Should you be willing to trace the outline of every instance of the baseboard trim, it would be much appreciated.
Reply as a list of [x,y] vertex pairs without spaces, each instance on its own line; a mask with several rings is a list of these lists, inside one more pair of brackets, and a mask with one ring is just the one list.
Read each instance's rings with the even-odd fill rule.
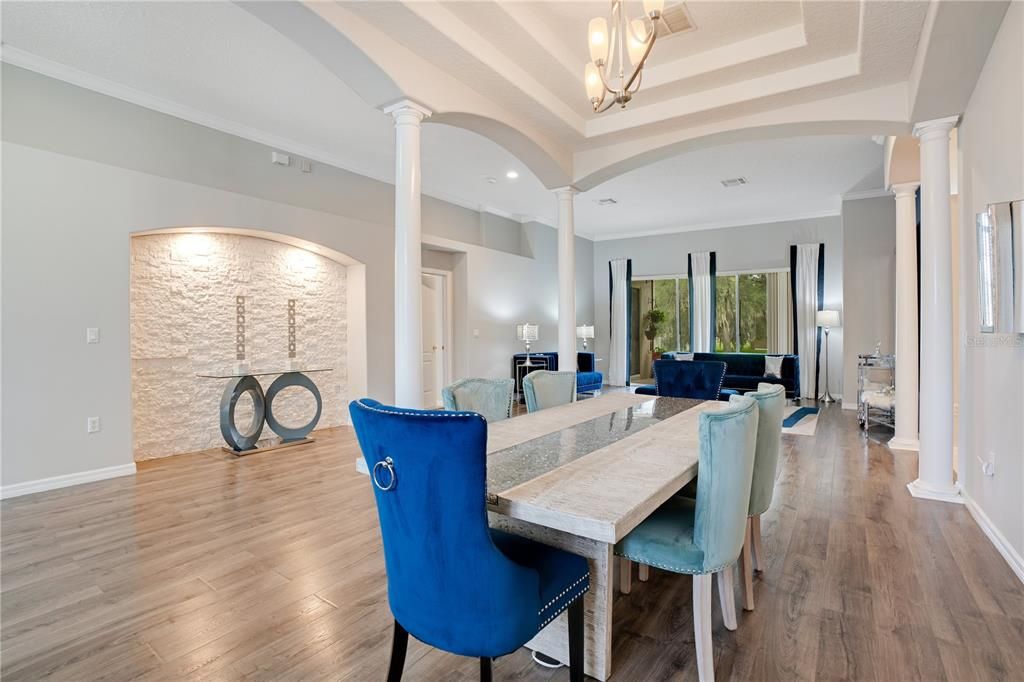
[[123,476],[134,475],[136,471],[136,464],[132,463],[41,479],[8,485],[0,487],[0,499],[6,499],[51,490]]
[[966,507],[975,521],[1010,567],[1019,580],[1024,584],[1024,559],[995,526],[981,508],[971,497],[964,495]]

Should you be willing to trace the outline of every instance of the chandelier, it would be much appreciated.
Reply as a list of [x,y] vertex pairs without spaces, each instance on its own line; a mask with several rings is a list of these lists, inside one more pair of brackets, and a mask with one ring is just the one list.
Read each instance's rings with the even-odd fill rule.
[[604,112],[617,102],[623,109],[640,87],[643,68],[657,37],[657,22],[661,19],[664,0],[643,0],[644,18],[629,20],[625,12],[623,0],[612,0],[610,21],[600,16],[590,20],[588,28],[588,39],[591,61],[585,67],[585,84],[587,95],[596,113]]

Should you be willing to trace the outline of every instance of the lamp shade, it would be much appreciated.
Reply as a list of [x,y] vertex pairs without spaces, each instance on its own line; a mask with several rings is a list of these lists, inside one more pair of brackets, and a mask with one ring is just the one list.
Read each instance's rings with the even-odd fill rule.
[[821,310],[816,312],[816,325],[819,327],[824,327],[835,328],[840,327],[840,316],[838,311],[834,310]]
[[588,27],[588,43],[591,59],[594,63],[604,63],[608,55],[608,25],[606,20],[600,16],[591,20]]
[[585,86],[588,99],[594,101],[601,100],[604,89],[602,80],[594,63],[590,62],[585,67]]
[[634,19],[630,24],[627,34],[627,46],[628,54],[631,62],[635,67],[640,64],[647,46],[647,33],[646,26],[643,20],[639,19]]
[[538,325],[529,323],[525,323],[516,325],[516,332],[518,341],[530,342],[538,340],[539,336],[539,329]]
[[594,339],[594,325],[582,325],[576,327],[576,337],[579,339]]

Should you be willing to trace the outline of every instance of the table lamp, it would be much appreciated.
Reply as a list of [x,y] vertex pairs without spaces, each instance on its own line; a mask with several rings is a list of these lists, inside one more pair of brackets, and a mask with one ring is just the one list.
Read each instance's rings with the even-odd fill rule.
[[825,336],[825,349],[826,353],[825,370],[825,389],[824,394],[820,397],[820,401],[827,404],[835,402],[829,391],[829,338],[830,328],[836,327],[840,327],[840,316],[838,311],[834,310],[820,310],[816,312],[816,326],[823,328]]
[[587,351],[587,341],[594,338],[594,325],[582,325],[576,327],[576,337],[583,340],[583,349]]
[[526,361],[524,365],[529,366],[532,364],[530,360],[530,343],[539,339],[539,329],[538,325],[529,323],[523,323],[516,326],[517,339],[525,343]]

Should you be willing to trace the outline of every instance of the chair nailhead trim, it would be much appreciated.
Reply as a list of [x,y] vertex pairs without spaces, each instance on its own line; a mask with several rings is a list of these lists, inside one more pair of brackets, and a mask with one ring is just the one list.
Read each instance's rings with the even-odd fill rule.
[[424,411],[413,410],[416,414],[411,414],[408,412],[388,410],[366,405],[360,401],[356,401],[357,405],[364,409],[380,413],[398,416],[411,416],[437,418],[477,417],[486,423],[486,419],[481,414],[474,412],[461,412],[440,410]]
[[[541,624],[541,627],[537,629],[539,632],[544,629],[561,614],[564,609],[548,616],[548,620]],[[578,599],[590,591],[590,584],[588,586],[573,595],[566,603],[567,605]]]
[[716,573],[731,565],[735,564],[736,560],[724,564],[720,566],[702,571],[696,571],[688,570],[673,566],[652,562],[625,554],[614,553],[617,556],[623,557],[635,562],[671,571],[676,573],[692,575],[703,575],[711,573]]
[[538,613],[538,615],[542,614],[544,610],[545,610],[551,606],[583,581],[589,579],[589,572],[582,576],[576,581],[574,582],[555,597],[547,604],[542,607]]

